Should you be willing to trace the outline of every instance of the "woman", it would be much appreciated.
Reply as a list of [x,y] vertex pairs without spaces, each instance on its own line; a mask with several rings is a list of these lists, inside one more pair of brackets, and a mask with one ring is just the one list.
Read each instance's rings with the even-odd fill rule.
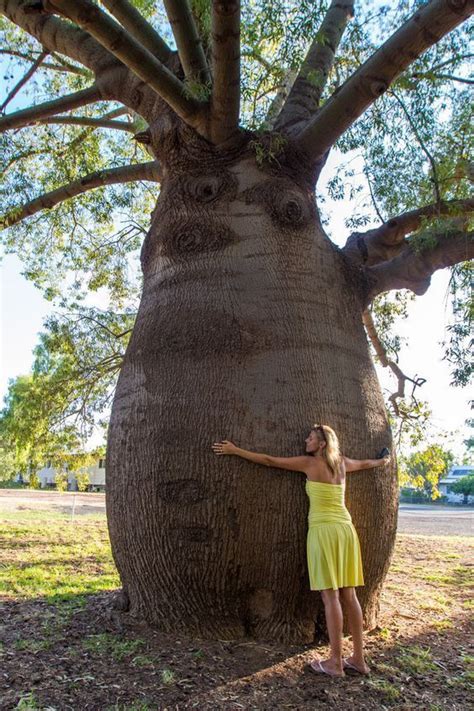
[[[314,425],[305,442],[307,456],[287,457],[275,457],[242,449],[227,440],[213,444],[213,451],[219,455],[236,455],[255,463],[267,466],[306,473],[306,490],[310,503],[308,519],[307,558],[311,590],[320,590],[324,605],[331,652],[327,660],[316,659],[309,665],[313,672],[338,677],[345,676],[344,668],[368,675],[369,669],[364,658],[362,633],[363,629],[363,616],[354,588],[364,584],[359,542],[349,513],[344,503],[345,473],[373,468],[388,463],[389,457],[365,460],[353,460],[341,455],[337,437],[333,429],[326,425]],[[346,611],[353,644],[353,654],[346,659],[342,659],[342,644],[343,618],[341,601]],[[381,454],[389,454],[388,450],[383,450]]]

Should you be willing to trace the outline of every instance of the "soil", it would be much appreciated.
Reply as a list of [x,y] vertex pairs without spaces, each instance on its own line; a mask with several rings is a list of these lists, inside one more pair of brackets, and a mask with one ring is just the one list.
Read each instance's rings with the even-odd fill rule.
[[[294,646],[246,639],[206,641],[162,634],[113,609],[114,591],[87,597],[85,606],[80,599],[54,606],[40,599],[24,601],[5,598],[1,606],[0,709],[76,711],[156,711],[257,709],[264,711],[287,709],[383,709],[467,711],[472,698],[474,649],[469,646],[474,635],[468,619],[472,601],[468,587],[472,569],[472,554],[469,562],[467,538],[402,535],[398,537],[395,558],[383,592],[379,627],[366,633],[366,646],[371,676],[348,675],[343,680],[309,674],[307,667],[316,654],[327,655],[327,647]],[[345,638],[344,647],[349,654],[350,640]]]

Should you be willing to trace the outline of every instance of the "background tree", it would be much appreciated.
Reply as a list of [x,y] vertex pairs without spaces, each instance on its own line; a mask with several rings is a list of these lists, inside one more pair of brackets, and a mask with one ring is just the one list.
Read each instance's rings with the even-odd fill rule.
[[10,382],[4,408],[0,413],[0,440],[2,444],[2,479],[10,479],[17,474],[21,474],[25,481],[29,481],[32,474],[50,463],[50,466],[62,473],[92,464],[102,453],[103,449],[87,451],[84,433],[84,422],[77,419],[80,410],[70,408],[70,394],[75,385],[74,372],[64,367],[55,367],[50,363],[51,370],[40,372],[45,363],[40,364],[44,353],[37,349],[37,359],[35,364],[38,368],[32,375],[21,376]]
[[467,505],[469,496],[474,496],[474,475],[469,475],[461,478],[450,486],[451,492],[457,494],[462,494],[464,497],[463,503]]
[[[344,450],[353,456],[368,456],[389,442],[389,426],[362,325],[370,332],[369,307],[385,292],[407,289],[423,295],[434,270],[464,263],[473,253],[467,217],[473,206],[468,197],[467,120],[464,105],[466,38],[457,27],[472,13],[472,2],[438,0],[371,7],[353,20],[353,2],[240,4],[235,2],[164,2],[178,52],[162,15],[151,2],[102,1],[103,8],[87,0],[0,0],[7,52],[30,64],[22,80],[35,81],[43,100],[0,119],[8,171],[4,188],[6,248],[21,251],[29,275],[52,299],[62,293],[80,305],[84,287],[109,290],[112,310],[123,308],[129,289],[136,296],[136,270],[128,271],[127,255],[147,232],[141,249],[142,297],[117,386],[108,442],[108,513],[113,552],[132,611],[166,628],[222,635],[250,634],[300,640],[313,638],[317,601],[307,593],[304,554],[306,504],[301,479],[290,474],[273,475],[235,461],[214,461],[208,444],[218,437],[231,436],[251,447],[286,454],[299,451],[306,428],[315,420],[330,422],[340,434]],[[395,536],[397,487],[394,470],[351,477],[347,497],[361,537],[367,578],[363,601],[367,622],[373,623]],[[333,144],[345,151],[358,151],[381,225],[362,232],[364,217],[354,212],[346,245],[339,250],[324,232],[316,199],[316,183]],[[347,199],[343,170],[332,178],[332,194]],[[143,219],[157,197],[144,183],[162,185],[150,225]],[[398,390],[408,380],[400,368]]]
[[408,456],[401,458],[399,465],[400,471],[400,484],[403,486],[407,484],[414,486],[417,490],[421,492],[429,499],[436,499],[441,496],[438,486],[440,480],[449,470],[454,461],[454,457],[452,453],[444,448],[439,444],[432,444],[419,452],[414,452]]

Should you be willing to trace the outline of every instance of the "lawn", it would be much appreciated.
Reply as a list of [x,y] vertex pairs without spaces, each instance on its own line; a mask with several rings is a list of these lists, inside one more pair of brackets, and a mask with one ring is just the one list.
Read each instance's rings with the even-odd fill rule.
[[472,613],[472,538],[399,535],[395,557],[384,590],[379,627],[367,633],[366,644],[372,671],[371,677],[348,676],[343,680],[313,677],[305,670],[315,651],[308,646],[290,647],[271,643],[259,644],[248,640],[207,642],[167,635],[149,629],[112,610],[111,601],[119,582],[112,561],[104,516],[95,514],[76,517],[45,511],[14,511],[0,514],[0,581],[1,617],[0,652],[0,708],[27,711],[152,711],[179,710],[286,709],[405,709],[465,711],[474,690],[474,650],[468,645],[473,633],[468,624]]

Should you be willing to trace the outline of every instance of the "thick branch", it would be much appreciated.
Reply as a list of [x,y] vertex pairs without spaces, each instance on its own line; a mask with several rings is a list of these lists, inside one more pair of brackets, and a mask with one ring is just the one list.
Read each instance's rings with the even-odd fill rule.
[[397,363],[388,358],[387,351],[379,337],[370,311],[368,309],[363,312],[362,318],[366,331],[382,367],[390,369],[397,379],[398,385],[397,391],[391,394],[389,398],[396,416],[401,417],[402,415],[398,406],[397,400],[404,397],[405,393],[405,384],[407,381],[413,384],[412,398],[415,388],[424,384],[426,380],[422,378],[411,378],[403,373]]
[[336,141],[376,99],[386,92],[393,80],[403,72],[417,57],[470,16],[474,5],[474,0],[433,0],[418,11],[367,60],[342,86],[321,109],[317,115],[310,121],[299,135],[298,140],[299,146],[314,160],[321,158]]
[[418,209],[401,214],[389,220],[378,228],[361,233],[351,233],[342,251],[352,262],[369,266],[391,259],[400,253],[405,245],[405,236],[419,228],[423,220],[427,218],[437,218],[450,215],[454,217],[468,214],[474,210],[474,199],[452,201],[444,201],[438,204],[431,204]]
[[269,130],[274,128],[283,107],[294,83],[297,75],[297,70],[293,69],[290,69],[285,76],[281,85],[275,95],[269,107],[265,120],[265,128]]
[[57,52],[79,62],[96,73],[111,67],[115,62],[114,57],[102,47],[98,42],[85,32],[65,21],[56,17],[39,13],[30,13],[25,11],[26,6],[23,0],[0,0],[0,13],[9,19],[39,41],[42,46],[52,52]]
[[282,128],[308,118],[313,115],[319,105],[320,100],[335,58],[336,51],[348,22],[354,13],[354,0],[332,0],[331,4],[312,43],[293,86],[287,101],[276,123],[276,129]]
[[143,180],[155,182],[159,182],[161,178],[161,172],[159,164],[155,161],[97,171],[41,196],[10,212],[0,218],[0,228],[3,229],[11,226],[26,218],[31,216],[44,209],[50,209],[62,202],[92,189],[108,185]]
[[419,295],[424,294],[429,287],[431,275],[438,270],[474,258],[474,233],[457,232],[453,233],[432,233],[429,240],[435,242],[434,246],[427,246],[420,250],[408,241],[399,255],[388,261],[366,268],[365,273],[370,285],[368,297],[369,302],[379,294],[391,290],[408,289]]
[[8,104],[15,96],[20,90],[29,80],[40,66],[48,55],[48,51],[43,51],[24,75],[13,88],[8,95],[5,100],[0,107],[0,112],[3,113],[5,109]]
[[212,64],[214,85],[211,101],[211,140],[218,145],[234,135],[238,129],[240,113],[240,0],[212,0]]
[[48,9],[53,8],[72,20],[98,40],[98,42],[122,62],[137,76],[145,82],[168,103],[171,108],[189,125],[196,127],[200,124],[199,110],[200,106],[197,102],[185,96],[183,84],[165,65],[156,58],[124,29],[89,0],[47,0]]
[[37,123],[46,124],[82,125],[97,128],[105,128],[129,132],[133,134],[136,132],[136,128],[132,122],[110,120],[105,118],[94,118],[82,116],[55,116],[50,118],[42,119]]
[[101,0],[102,3],[109,11],[132,36],[163,63],[167,62],[171,54],[171,50],[166,43],[136,8],[127,0]]
[[164,0],[167,15],[173,32],[182,66],[188,81],[206,85],[210,84],[211,78],[207,61],[199,34],[189,5],[188,0]]
[[97,101],[101,99],[99,87],[95,84],[88,88],[63,97],[15,112],[0,118],[0,132],[15,128],[20,128],[40,119],[55,115],[61,112],[71,110]]

